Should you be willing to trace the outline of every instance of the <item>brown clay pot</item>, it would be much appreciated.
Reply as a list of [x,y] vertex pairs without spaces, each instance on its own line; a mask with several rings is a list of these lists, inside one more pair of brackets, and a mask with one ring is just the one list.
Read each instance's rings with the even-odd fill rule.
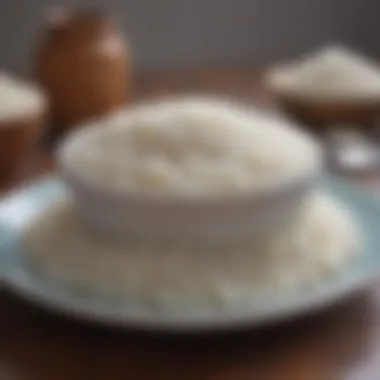
[[118,108],[128,100],[131,88],[131,81],[130,58],[125,40],[112,19],[106,16],[102,12],[90,11],[74,11],[62,9],[58,9],[48,15],[45,33],[37,52],[36,73],[38,81],[47,94],[50,104],[50,118],[55,128],[60,130],[73,127],[77,123],[85,119],[98,116]]
[[0,120],[0,180],[7,179],[13,176],[30,152],[34,144],[37,140],[41,133],[44,122],[44,116],[42,112],[34,115],[17,118],[13,118],[10,120]]

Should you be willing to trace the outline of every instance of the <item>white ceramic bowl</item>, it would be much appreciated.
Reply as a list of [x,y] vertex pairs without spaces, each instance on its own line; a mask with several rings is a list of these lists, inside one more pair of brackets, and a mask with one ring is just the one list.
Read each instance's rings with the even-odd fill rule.
[[[62,176],[72,190],[80,214],[88,225],[99,231],[105,232],[115,237],[123,237],[132,233],[149,237],[160,237],[220,240],[249,235],[264,234],[286,225],[297,212],[303,199],[314,185],[320,166],[320,150],[316,142],[301,134],[298,142],[294,128],[289,128],[289,143],[286,138],[286,131],[273,126],[284,122],[274,117],[267,117],[258,112],[228,105],[203,102],[186,101],[166,103],[124,111],[114,116],[90,123],[63,142],[58,151],[58,159]],[[217,191],[194,195],[191,191],[182,196],[181,189],[171,192],[153,192],[153,189],[138,191],[139,185],[134,188],[108,186],[105,182],[117,175],[134,175],[127,171],[117,169],[117,163],[121,160],[143,160],[144,156],[161,157],[155,152],[150,156],[151,146],[159,147],[163,138],[168,138],[169,143],[183,149],[186,154],[204,154],[193,141],[204,141],[212,147],[211,141],[216,140],[215,146],[222,156],[217,165],[206,167],[209,172],[227,163],[229,157],[234,165],[226,168],[231,171],[244,163],[234,157],[237,145],[242,144],[243,154],[254,148],[258,155],[262,154],[263,166],[280,174],[264,188],[254,185],[255,170],[246,169],[243,174],[249,176],[249,183],[256,189],[233,192],[225,196]],[[117,155],[125,149],[133,151],[133,146],[124,143],[116,146],[117,152],[112,152],[114,138],[126,142],[140,127],[145,137],[152,128],[153,137],[157,128],[161,129],[162,135],[157,141],[153,138],[147,140],[148,153],[142,150],[140,155]],[[276,165],[263,153],[293,143],[288,147],[289,152],[295,152],[299,149],[300,154],[275,154],[277,160],[284,160],[286,169],[276,169]],[[268,142],[270,138],[263,139],[266,143],[261,151],[256,144],[244,145],[245,139],[260,141],[260,134],[250,134],[248,128],[266,129],[273,140],[273,147]],[[173,127],[183,120],[191,132],[188,137],[190,149],[179,138],[170,139]],[[95,170],[96,166],[82,165],[86,150],[95,155],[99,149],[99,161],[92,161],[102,173],[101,180],[96,180],[94,173],[85,170]],[[113,138],[102,140],[102,132],[108,128],[118,133],[108,135]],[[107,165],[102,165],[107,159],[101,154],[118,156]],[[102,176],[106,170],[111,170],[110,176]],[[223,128],[217,128],[223,119]],[[221,116],[214,120],[215,113]],[[146,131],[142,124],[149,126]],[[203,134],[199,130],[211,132]],[[215,138],[219,132],[221,139]],[[138,140],[130,143],[138,145]],[[83,150],[83,157],[79,154]]]
[[305,175],[301,178],[294,179],[264,192],[255,192],[222,198],[203,198],[163,197],[133,193],[117,193],[90,185],[76,176],[73,172],[61,163],[61,174],[64,180],[72,190],[79,212],[88,226],[100,232],[106,233],[115,238],[122,238],[131,234],[137,234],[149,237],[166,237],[182,239],[222,240],[237,237],[241,237],[267,233],[283,227],[290,222],[302,205],[303,200],[314,186],[319,171]]

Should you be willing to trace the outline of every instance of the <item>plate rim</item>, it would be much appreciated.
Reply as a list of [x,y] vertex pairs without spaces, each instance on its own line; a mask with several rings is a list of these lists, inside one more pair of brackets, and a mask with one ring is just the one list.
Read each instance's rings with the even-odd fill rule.
[[[53,312],[66,315],[72,318],[112,327],[133,328],[149,330],[172,332],[190,332],[217,331],[265,325],[301,316],[332,305],[370,286],[380,275],[380,265],[376,266],[365,272],[346,269],[348,281],[318,292],[316,286],[307,294],[311,297],[295,297],[294,301],[283,304],[279,303],[263,309],[259,312],[253,308],[244,310],[244,312],[231,315],[226,314],[225,318],[215,318],[215,314],[206,318],[169,318],[163,318],[158,314],[152,315],[145,310],[145,318],[141,318],[143,314],[132,316],[128,311],[112,313],[106,308],[95,308],[88,303],[80,304],[69,288],[65,291],[67,298],[45,290],[39,289],[38,283],[43,284],[31,271],[23,271],[16,265],[10,266],[0,280],[4,287],[27,301],[47,309]],[[61,186],[61,180],[55,176],[47,176],[9,194],[0,201],[0,209],[7,200],[29,195],[30,190],[42,188],[52,184]],[[334,182],[341,183],[347,186],[345,182],[334,179]],[[343,267],[341,273],[344,278],[345,271]],[[67,302],[71,293],[72,302]],[[326,279],[322,279],[321,284],[326,282]],[[21,272],[25,274],[20,276]]]

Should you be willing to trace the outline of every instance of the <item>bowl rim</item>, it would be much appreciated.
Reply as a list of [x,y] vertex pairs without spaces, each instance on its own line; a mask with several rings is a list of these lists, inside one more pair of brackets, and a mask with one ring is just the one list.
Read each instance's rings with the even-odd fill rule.
[[199,195],[164,194],[157,192],[148,192],[132,190],[116,190],[105,187],[80,178],[75,172],[71,170],[63,163],[58,160],[58,170],[62,179],[74,193],[80,188],[87,194],[91,194],[95,196],[99,199],[103,198],[108,202],[133,203],[140,206],[166,206],[195,207],[220,207],[244,205],[251,203],[269,202],[279,198],[285,197],[299,189],[311,187],[314,182],[316,182],[322,172],[322,164],[316,165],[316,167],[309,171],[298,175],[275,180],[272,184],[262,188],[233,193],[226,195],[211,194]]
[[[71,133],[61,142],[55,152],[57,167],[63,179],[69,186],[76,189],[80,188],[88,194],[92,194],[98,197],[103,197],[121,202],[132,202],[154,206],[162,205],[171,206],[169,205],[186,206],[214,206],[218,207],[230,205],[243,205],[248,203],[269,201],[293,192],[302,187],[309,187],[322,172],[324,166],[323,153],[315,139],[312,137],[310,142],[315,148],[315,152],[316,158],[312,164],[306,168],[284,175],[279,176],[274,175],[272,179],[257,187],[229,193],[228,194],[212,193],[188,194],[190,193],[168,193],[157,191],[151,191],[135,189],[113,189],[96,182],[82,177],[67,161],[67,148],[76,137],[76,133]],[[77,132],[82,134],[94,125],[90,121],[79,128]]]

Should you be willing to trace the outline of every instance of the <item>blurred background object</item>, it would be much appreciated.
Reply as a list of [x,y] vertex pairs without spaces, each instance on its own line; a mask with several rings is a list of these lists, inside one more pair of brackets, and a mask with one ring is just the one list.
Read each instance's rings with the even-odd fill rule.
[[[158,1],[144,0],[70,0],[60,4],[75,7],[106,7],[114,12],[120,20],[124,31],[131,39],[137,69],[173,68],[195,66],[234,65],[254,65],[270,63],[277,60],[292,57],[331,41],[335,40],[369,54],[380,56],[380,46],[377,38],[378,32],[378,15],[380,4],[375,0],[308,0],[254,0],[162,0]],[[28,69],[30,61],[29,57],[41,28],[41,15],[50,7],[61,3],[53,0],[3,0],[1,4],[0,25],[1,50],[0,59],[1,66],[10,69]]]
[[[124,35],[131,41],[135,71],[137,98],[155,95],[163,96],[169,93],[188,92],[224,93],[230,96],[243,96],[245,100],[266,103],[266,96],[254,73],[275,63],[299,57],[324,45],[336,42],[377,60],[380,55],[380,46],[377,41],[378,22],[377,16],[380,6],[376,0],[311,0],[307,2],[299,0],[205,0],[199,1],[180,0],[140,1],[120,0],[74,0],[61,4],[68,9],[105,8],[117,16],[121,29],[109,29],[101,39],[113,38],[121,42]],[[83,52],[81,47],[68,46],[59,48],[59,43],[48,44],[44,38],[53,39],[51,30],[43,21],[43,15],[58,3],[52,0],[3,0],[0,18],[0,67],[23,73],[33,71],[36,48],[42,49],[44,57],[42,66],[47,87],[54,88],[65,111],[56,113],[54,125],[73,125],[77,120],[98,114],[121,102],[121,92],[130,90],[130,50],[120,51],[114,59],[120,63],[124,60],[126,72],[112,75],[112,81],[101,79],[93,64],[88,71],[76,65],[51,64],[53,55],[60,50],[66,56],[73,54],[79,57]],[[87,102],[88,98],[80,89],[78,78],[83,79],[84,71],[89,77],[97,77],[91,82],[103,95],[92,104]],[[95,49],[99,42],[99,36],[84,43]],[[118,64],[109,62],[106,71]],[[104,15],[103,22],[107,23],[111,21]],[[126,80],[121,79],[124,74]]]
[[21,168],[42,132],[45,121],[46,111],[46,99],[42,92],[34,85],[22,80],[16,78],[4,72],[0,73],[0,181],[5,180],[13,176]]
[[130,74],[130,59],[127,46],[123,36],[119,31],[113,19],[100,10],[85,11],[62,8],[53,8],[47,15],[45,27],[45,32],[37,52],[36,77],[48,95],[50,102],[51,119],[54,129],[70,128],[81,120],[101,115],[117,108],[124,104],[130,92],[131,79]]
[[326,143],[328,154],[337,166],[356,171],[366,171],[379,168],[380,158],[379,149],[371,142],[366,140],[365,135],[371,135],[375,130],[380,118],[380,69],[379,62],[375,59],[369,59],[363,55],[341,46],[330,46],[318,49],[296,59],[280,64],[275,64],[266,71],[263,80],[265,86],[275,99],[275,103],[290,117],[320,136]]

